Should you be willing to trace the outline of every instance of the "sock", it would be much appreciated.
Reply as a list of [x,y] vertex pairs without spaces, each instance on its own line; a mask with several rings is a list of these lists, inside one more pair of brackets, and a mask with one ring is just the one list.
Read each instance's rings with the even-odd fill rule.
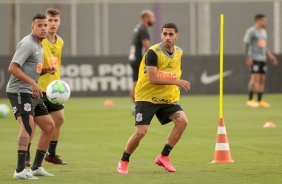
[[262,93],[258,93],[258,101],[261,101],[262,99]]
[[129,154],[124,151],[123,155],[121,159],[122,161],[126,161],[129,162],[130,154]]
[[172,150],[173,147],[167,144],[166,143],[161,153],[162,156],[168,156],[169,155],[171,150]]
[[249,100],[252,100],[253,98],[253,94],[254,92],[253,91],[249,91]]
[[44,157],[46,153],[46,151],[42,151],[37,149],[36,152],[36,153],[35,157],[34,162],[31,168],[33,170],[37,170],[38,168],[39,166],[40,168]]
[[27,151],[23,150],[18,150],[18,158],[17,167],[16,169],[17,173],[18,173],[24,170],[25,168],[25,163]]
[[50,142],[48,150],[50,156],[56,156],[56,148],[58,141],[50,141]]
[[31,143],[29,143],[27,152],[26,157],[30,157],[30,149]]

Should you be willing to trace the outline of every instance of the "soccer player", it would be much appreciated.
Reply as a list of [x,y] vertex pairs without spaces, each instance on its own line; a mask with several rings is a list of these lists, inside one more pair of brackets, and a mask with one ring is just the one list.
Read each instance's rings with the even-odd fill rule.
[[[32,33],[24,37],[18,44],[14,55],[8,69],[11,75],[6,88],[7,95],[11,103],[15,118],[17,119],[20,125],[20,131],[18,137],[18,160],[16,169],[13,176],[16,179],[38,179],[34,176],[55,176],[45,171],[41,165],[48,147],[54,128],[54,124],[42,100],[42,91],[39,85],[37,84],[39,76],[48,73],[52,74],[57,70],[53,67],[49,67],[43,68],[43,60],[44,58],[42,44],[41,46],[42,41],[46,36],[48,25],[46,16],[41,14],[36,14],[32,20],[32,26],[31,24]],[[31,136],[34,123],[40,127],[41,131],[38,139],[36,155],[34,161],[29,173],[25,168],[25,162],[29,141]]]
[[172,121],[174,122],[174,126],[169,135],[163,149],[155,161],[157,165],[162,166],[170,172],[175,172],[176,170],[170,163],[169,156],[170,152],[177,143],[178,142],[188,123],[188,120],[183,110],[179,104],[180,91],[179,87],[186,91],[190,89],[190,84],[188,81],[180,79],[181,75],[181,71],[182,49],[176,46],[175,47],[175,42],[178,38],[178,27],[173,23],[168,23],[163,25],[161,38],[162,42],[152,46],[149,49],[142,59],[139,71],[139,78],[136,86],[135,93],[136,107],[135,124],[136,128],[135,131],[128,141],[121,159],[119,162],[117,170],[119,174],[128,174],[128,169],[129,159],[132,154],[139,144],[141,140],[145,135],[152,119],[154,115],[156,115],[161,124],[164,125]]
[[[47,8],[45,15],[46,15],[49,27],[46,39],[43,40],[42,43],[44,51],[44,62],[43,67],[55,67],[57,71],[53,74],[49,74],[43,75],[39,78],[39,85],[42,89],[43,95],[43,101],[47,108],[55,124],[55,129],[51,138],[50,144],[49,145],[48,152],[45,157],[45,161],[50,163],[57,164],[68,164],[60,159],[58,155],[56,155],[56,150],[59,138],[62,125],[64,121],[64,105],[57,105],[53,104],[47,99],[46,92],[47,87],[52,81],[56,80],[60,80],[60,72],[62,51],[64,43],[62,38],[56,34],[61,22],[60,18],[61,14],[60,10],[53,8]],[[26,159],[26,166],[30,165],[30,159],[29,154]],[[31,142],[28,146],[30,147]]]
[[145,52],[149,49],[150,45],[150,36],[148,31],[147,28],[153,25],[155,20],[155,17],[153,12],[149,10],[143,10],[141,13],[141,22],[134,28],[134,32],[132,42],[132,44],[130,48],[129,59],[133,72],[133,85],[131,90],[130,91],[130,95],[132,102],[132,114],[134,114],[135,106],[135,99],[134,95],[135,91],[135,87],[138,79],[138,74],[140,63]]
[[[274,65],[278,64],[277,58],[267,49],[267,34],[265,29],[267,21],[266,15],[261,14],[257,14],[255,17],[255,25],[249,28],[246,32],[244,38],[245,55],[246,59],[246,63],[251,70],[251,75],[250,80],[248,85],[249,95],[249,101],[247,101],[246,105],[252,107],[269,107],[271,105],[262,100],[262,96],[264,91],[265,81],[267,69],[266,63],[268,58]],[[254,101],[253,97],[254,92],[258,94],[258,101]]]

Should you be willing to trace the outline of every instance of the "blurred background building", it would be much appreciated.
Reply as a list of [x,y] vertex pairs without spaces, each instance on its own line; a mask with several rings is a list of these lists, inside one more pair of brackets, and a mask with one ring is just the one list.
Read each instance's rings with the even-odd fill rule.
[[150,9],[155,13],[156,21],[153,27],[149,28],[152,44],[160,42],[161,28],[164,23],[173,22],[178,25],[180,37],[176,44],[185,50],[182,64],[182,78],[189,80],[192,86],[191,90],[183,95],[194,94],[218,94],[219,77],[211,82],[206,83],[205,78],[219,76],[219,33],[220,14],[225,14],[224,69],[228,74],[224,78],[225,85],[224,92],[228,94],[246,93],[250,75],[245,63],[243,47],[243,39],[246,29],[254,24],[254,16],[259,13],[265,14],[268,19],[267,31],[268,35],[268,48],[277,55],[280,64],[276,67],[268,64],[269,68],[266,85],[266,92],[275,93],[282,93],[281,79],[282,75],[282,36],[282,0],[0,0],[0,20],[1,24],[0,35],[0,97],[6,97],[5,88],[10,75],[7,69],[15,50],[18,41],[31,32],[31,19],[37,13],[44,13],[49,6],[60,9],[62,13],[62,22],[58,32],[65,42],[63,53],[63,64],[61,68],[61,77],[71,86],[72,96],[128,96],[132,83],[132,71],[128,59],[128,54],[134,27],[140,20],[140,12],[145,9]]
[[156,15],[156,23],[150,30],[152,38],[152,43],[156,43],[160,41],[160,36],[161,26],[167,22],[174,22],[179,26],[180,32],[180,38],[177,44],[184,49],[186,55],[216,55],[220,52],[218,48],[219,42],[219,16],[221,13],[225,14],[225,54],[243,54],[243,48],[242,40],[246,29],[255,23],[253,19],[255,14],[260,13],[266,14],[268,21],[267,32],[268,30],[268,48],[277,54],[281,53],[282,31],[282,15],[281,11],[282,7],[282,0],[0,0],[0,23],[1,21],[0,38],[1,45],[0,52],[0,57],[14,54],[16,44],[21,38],[30,32],[30,26],[32,17],[37,13],[43,13],[49,7],[54,7],[62,10],[62,23],[58,33],[65,41],[64,56],[126,56],[128,53],[133,29],[140,19],[139,16],[142,9],[150,9],[154,11]]

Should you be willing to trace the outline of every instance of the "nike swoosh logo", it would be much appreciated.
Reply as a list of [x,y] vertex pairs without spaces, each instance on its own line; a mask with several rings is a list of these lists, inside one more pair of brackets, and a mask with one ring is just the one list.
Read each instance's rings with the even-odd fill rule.
[[[205,71],[201,74],[201,78],[200,79],[203,84],[210,84],[214,82],[215,82],[220,79],[220,74],[216,74],[208,76],[207,73],[207,71]],[[228,76],[232,74],[232,70],[228,70],[228,71],[223,72],[223,77],[224,77]]]

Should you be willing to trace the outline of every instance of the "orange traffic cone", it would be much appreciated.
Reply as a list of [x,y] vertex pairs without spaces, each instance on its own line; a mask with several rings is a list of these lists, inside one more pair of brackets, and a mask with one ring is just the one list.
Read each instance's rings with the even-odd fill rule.
[[214,160],[210,163],[233,163],[234,161],[232,160],[230,151],[225,127],[223,118],[220,118],[217,135],[217,137],[215,149]]
[[271,122],[266,122],[263,126],[263,128],[275,128],[276,126],[273,122],[269,121]]
[[104,101],[104,106],[113,106],[113,104],[114,104],[112,100],[108,99]]

